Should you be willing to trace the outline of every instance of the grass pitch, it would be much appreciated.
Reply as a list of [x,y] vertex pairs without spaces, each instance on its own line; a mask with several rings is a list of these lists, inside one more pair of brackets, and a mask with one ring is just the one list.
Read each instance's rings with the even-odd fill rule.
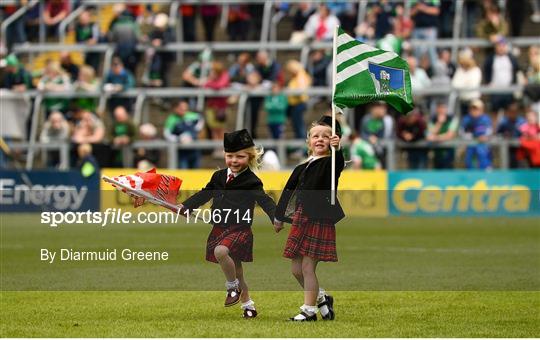
[[[239,306],[222,307],[224,297],[223,276],[218,266],[204,262],[205,240],[211,227],[204,225],[112,225],[104,228],[88,225],[75,225],[52,228],[39,224],[39,216],[1,214],[1,337],[358,337],[540,337],[540,227],[536,219],[477,218],[424,218],[348,219],[338,225],[338,264],[321,264],[318,273],[321,284],[335,296],[336,321],[304,324],[292,324],[284,320],[297,312],[303,297],[289,271],[289,262],[281,257],[287,233],[274,234],[266,220],[257,217],[254,229],[255,240],[254,263],[245,265],[246,276],[260,314],[256,320],[242,320]],[[164,250],[170,252],[170,260],[162,263],[90,262],[47,264],[39,260],[40,248],[56,249],[60,247],[89,250],[127,247],[139,250]]]

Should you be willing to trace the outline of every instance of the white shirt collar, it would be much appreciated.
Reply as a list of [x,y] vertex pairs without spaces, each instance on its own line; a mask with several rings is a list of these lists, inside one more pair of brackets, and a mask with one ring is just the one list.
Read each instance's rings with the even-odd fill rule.
[[232,173],[235,178],[242,173],[248,169],[248,167],[247,167],[241,171],[237,173],[235,173],[229,168],[227,168],[227,179],[230,175],[230,173],[231,175]]

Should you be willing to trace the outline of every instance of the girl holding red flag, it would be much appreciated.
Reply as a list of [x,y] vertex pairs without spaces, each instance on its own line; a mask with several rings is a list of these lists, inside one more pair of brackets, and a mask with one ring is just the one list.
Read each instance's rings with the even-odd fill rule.
[[247,130],[243,130],[225,133],[224,139],[225,161],[227,168],[215,172],[205,188],[192,196],[183,203],[182,211],[189,213],[212,199],[212,218],[217,217],[213,222],[213,228],[207,240],[206,260],[219,264],[226,278],[226,284],[227,294],[224,306],[228,307],[241,302],[244,318],[255,318],[257,314],[254,303],[249,294],[243,271],[242,262],[253,262],[253,236],[251,228],[254,206],[257,202],[273,222],[276,204],[264,191],[262,181],[251,171],[258,168],[261,151],[255,147],[252,139]]

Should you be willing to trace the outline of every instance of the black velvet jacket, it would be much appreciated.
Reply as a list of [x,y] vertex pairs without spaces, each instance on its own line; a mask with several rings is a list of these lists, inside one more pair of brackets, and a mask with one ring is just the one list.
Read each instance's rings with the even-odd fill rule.
[[[317,220],[326,220],[330,219],[334,224],[340,221],[345,215],[341,206],[336,196],[336,205],[331,205],[331,157],[324,157],[312,161],[311,163],[306,162],[299,165],[294,169],[282,193],[276,209],[275,216],[277,220],[292,223],[292,215],[298,203],[304,204],[304,212],[310,219]],[[341,150],[336,150],[336,171],[335,176],[337,189],[339,177],[345,165],[343,154]]]
[[[237,175],[232,181],[227,184],[227,168],[215,172],[205,188],[192,196],[183,203],[185,210],[197,209],[202,205],[213,199],[211,208],[213,212],[212,216],[216,218],[211,221],[215,224],[228,226],[232,225],[249,227],[252,225],[255,202],[259,204],[273,223],[276,205],[272,198],[264,192],[262,182],[249,168]],[[249,220],[244,218],[249,215]]]

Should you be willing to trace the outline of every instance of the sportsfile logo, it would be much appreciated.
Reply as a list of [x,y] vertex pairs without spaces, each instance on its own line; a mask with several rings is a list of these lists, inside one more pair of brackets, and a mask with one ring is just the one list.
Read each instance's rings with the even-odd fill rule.
[[180,213],[164,212],[142,212],[135,214],[131,212],[120,209],[113,208],[109,208],[102,212],[100,211],[70,212],[53,212],[47,211],[41,213],[41,224],[45,224],[51,227],[57,227],[65,225],[88,224],[92,224],[104,227],[110,224],[157,224],[170,223],[175,224],[179,221]]
[[0,204],[5,205],[18,205],[23,204],[30,205],[51,207],[58,210],[76,210],[80,208],[88,192],[88,186],[82,186],[78,190],[76,186],[60,185],[45,185],[37,184],[33,185],[21,184],[16,184],[15,180],[11,178],[0,178]]

